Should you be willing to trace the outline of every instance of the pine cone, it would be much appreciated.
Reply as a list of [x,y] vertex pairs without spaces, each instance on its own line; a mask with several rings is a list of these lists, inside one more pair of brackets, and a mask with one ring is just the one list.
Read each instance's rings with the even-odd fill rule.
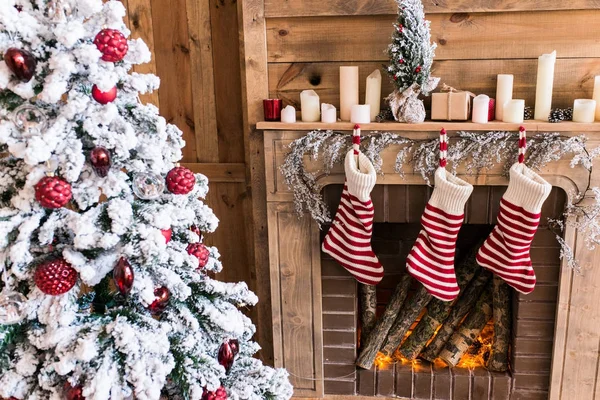
[[548,121],[552,123],[558,123],[564,121],[565,119],[564,111],[561,109],[555,109],[551,111]]
[[565,121],[572,121],[573,119],[573,108],[567,108],[563,110],[564,118]]
[[532,120],[534,115],[533,114],[533,110],[531,106],[526,106],[525,108],[524,115],[524,119],[527,120]]

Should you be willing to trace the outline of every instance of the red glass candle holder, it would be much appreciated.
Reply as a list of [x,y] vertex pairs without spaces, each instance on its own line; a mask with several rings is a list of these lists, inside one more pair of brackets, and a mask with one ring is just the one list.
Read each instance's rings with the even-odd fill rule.
[[264,113],[264,117],[265,121],[281,121],[282,99],[263,99]]
[[496,116],[495,115],[495,108],[496,102],[495,104],[495,99],[491,98],[490,97],[489,106],[488,117],[488,121],[494,121]]

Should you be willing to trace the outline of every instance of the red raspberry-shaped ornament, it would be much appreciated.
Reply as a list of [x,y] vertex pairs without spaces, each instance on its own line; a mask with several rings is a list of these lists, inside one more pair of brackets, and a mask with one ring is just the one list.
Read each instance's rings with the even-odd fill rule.
[[219,388],[214,392],[209,392],[205,387],[203,393],[202,400],[227,400],[227,394],[224,388],[222,386]]
[[102,60],[110,62],[117,62],[122,60],[128,52],[128,45],[126,37],[118,30],[110,29],[103,29],[95,36],[94,43],[102,54]]
[[196,182],[195,176],[192,171],[187,168],[183,167],[175,167],[167,174],[166,178],[166,182],[167,188],[171,193],[176,194],[187,194],[192,191]]
[[35,186],[35,199],[44,207],[54,209],[60,208],[66,205],[72,198],[72,194],[71,185],[62,178],[53,176],[46,176],[39,181]]
[[200,243],[190,243],[186,249],[189,254],[195,256],[198,260],[198,269],[201,269],[205,267],[208,261],[210,253],[204,244]]
[[116,86],[106,92],[101,91],[95,84],[92,88],[92,97],[99,103],[104,105],[112,102],[116,99],[117,95],[117,90]]
[[43,293],[54,296],[66,293],[72,289],[77,280],[77,271],[71,267],[71,265],[62,258],[60,258],[44,262],[39,265],[35,271],[34,280],[36,285]]

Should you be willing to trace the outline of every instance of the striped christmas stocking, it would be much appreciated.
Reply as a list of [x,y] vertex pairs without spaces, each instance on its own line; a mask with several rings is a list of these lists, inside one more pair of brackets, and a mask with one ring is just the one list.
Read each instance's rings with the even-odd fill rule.
[[525,130],[521,127],[520,136],[519,162],[513,165],[510,170],[510,180],[508,188],[501,200],[497,225],[478,253],[477,258],[479,265],[494,272],[516,290],[525,294],[531,293],[535,288],[536,278],[530,257],[530,247],[539,224],[542,206],[550,193],[552,186],[524,164],[524,156],[526,147]]
[[[377,179],[376,172],[372,164],[366,156],[356,150],[352,150],[346,155],[345,163],[346,182],[336,216],[330,229],[323,242],[322,250],[333,257],[336,261],[354,276],[356,280],[363,284],[374,285],[380,282],[384,274],[383,268],[371,247],[371,241],[373,225],[374,209],[370,196]],[[360,144],[360,139],[355,134],[355,149],[357,149],[356,140]]]
[[421,220],[422,228],[416,242],[407,258],[407,269],[412,276],[424,285],[427,290],[435,297],[443,301],[452,301],[459,295],[459,290],[454,269],[455,250],[458,233],[464,220],[464,210],[465,204],[473,190],[473,186],[462,180],[450,174],[446,170],[447,138],[445,130],[442,130],[440,137],[440,166],[435,173],[435,187]]

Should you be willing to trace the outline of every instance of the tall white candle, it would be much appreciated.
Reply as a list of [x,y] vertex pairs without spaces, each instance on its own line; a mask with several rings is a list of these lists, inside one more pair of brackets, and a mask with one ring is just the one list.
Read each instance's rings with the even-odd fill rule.
[[488,123],[489,109],[489,104],[490,100],[489,96],[483,94],[475,97],[473,101],[472,122],[477,123]]
[[593,98],[596,102],[596,112],[595,119],[596,121],[600,121],[600,76],[596,76],[595,79],[595,83],[594,87]]
[[355,66],[342,66],[340,69],[340,117],[342,121],[350,121],[351,115],[351,107],[359,103],[359,69]]
[[514,99],[505,103],[503,111],[503,122],[512,123],[524,123],[524,116],[525,100],[518,99]]
[[370,110],[370,105],[368,104],[366,105],[353,105],[351,109],[351,122],[361,124],[368,123],[371,121],[370,116],[371,115]]
[[321,122],[326,123],[335,123],[337,120],[337,115],[336,113],[337,111],[334,105],[323,103],[321,105]]
[[284,123],[295,123],[296,121],[296,111],[294,107],[290,105],[289,105],[282,109],[281,116],[281,122]]
[[320,106],[319,97],[317,93],[313,90],[305,90],[301,92],[301,116],[303,122],[318,122],[320,119]]
[[555,64],[556,60],[556,51],[549,54],[544,54],[539,57],[538,66],[536,92],[535,113],[534,118],[537,120],[547,121],[551,111]]
[[512,100],[513,94],[513,90],[514,76],[506,74],[500,74],[497,78],[496,106],[496,120],[503,121],[504,106],[506,102]]
[[597,102],[595,100],[583,99],[577,99],[574,101],[573,114],[573,122],[586,123],[590,123],[594,122],[595,118]]
[[380,113],[381,95],[381,89],[382,77],[379,68],[370,74],[367,78],[366,85],[365,104],[369,104],[371,107],[371,115],[370,117],[371,121],[375,121],[376,117]]

